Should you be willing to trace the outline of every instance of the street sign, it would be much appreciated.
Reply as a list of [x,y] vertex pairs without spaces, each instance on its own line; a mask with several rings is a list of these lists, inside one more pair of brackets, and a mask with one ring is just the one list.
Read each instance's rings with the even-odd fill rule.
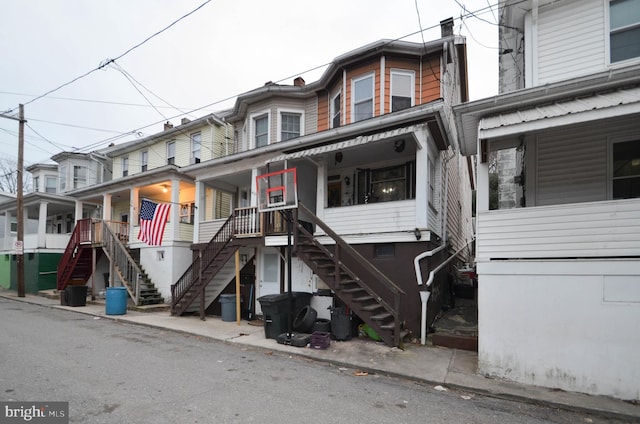
[[16,255],[23,255],[24,251],[24,246],[23,241],[15,241],[14,248]]

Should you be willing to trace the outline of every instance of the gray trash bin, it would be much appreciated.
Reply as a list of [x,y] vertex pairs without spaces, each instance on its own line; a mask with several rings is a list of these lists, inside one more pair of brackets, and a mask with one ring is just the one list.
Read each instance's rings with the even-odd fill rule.
[[222,321],[229,322],[236,321],[236,294],[221,294],[219,297],[219,301],[221,305],[221,311]]

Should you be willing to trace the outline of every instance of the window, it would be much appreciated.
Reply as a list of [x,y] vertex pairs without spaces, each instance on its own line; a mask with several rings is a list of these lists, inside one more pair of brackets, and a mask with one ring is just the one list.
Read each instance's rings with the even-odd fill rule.
[[66,182],[67,176],[66,165],[60,165],[59,170],[59,182],[60,192],[64,192],[66,189]]
[[148,151],[142,151],[140,154],[141,172],[143,172],[147,171],[148,167]]
[[291,139],[299,137],[301,134],[301,114],[297,113],[283,112],[281,115],[281,141],[285,141]]
[[371,169],[359,170],[357,174],[357,194],[356,198],[357,204],[362,204],[403,200],[415,198],[415,162],[407,162],[409,163],[399,165],[375,169]]
[[374,100],[374,75],[370,73],[370,75],[353,80],[353,113],[352,120],[355,122],[373,117]]
[[37,177],[33,177],[33,190],[34,192],[38,192],[39,190],[39,177],[35,176]]
[[191,150],[192,156],[191,154],[192,162],[190,163],[200,163],[201,159],[201,133],[199,132],[197,133],[191,134]]
[[75,189],[85,187],[87,183],[87,168],[83,166],[75,165],[73,168],[74,175],[73,178],[73,188]]
[[126,157],[122,157],[122,176],[124,177],[128,176],[128,170],[129,163],[128,156]]
[[414,93],[415,89],[414,78],[414,73],[409,71],[391,70],[391,111],[394,112],[414,106]]
[[268,145],[268,116],[266,115],[255,118],[254,117],[255,139],[255,147],[262,147]]
[[176,149],[175,141],[171,141],[167,143],[167,164],[172,165],[176,164],[175,163],[175,159]]
[[612,195],[613,199],[617,199],[636,198],[640,197],[640,140],[621,142],[613,144],[613,150]]
[[341,94],[339,91],[333,98],[331,104],[331,128],[336,128],[340,126],[341,122]]
[[45,192],[50,193],[56,193],[57,181],[57,177],[48,176],[46,177],[45,178]]
[[638,41],[640,38],[640,0],[612,0],[610,3],[610,62],[613,63],[629,59],[640,57],[640,44]]

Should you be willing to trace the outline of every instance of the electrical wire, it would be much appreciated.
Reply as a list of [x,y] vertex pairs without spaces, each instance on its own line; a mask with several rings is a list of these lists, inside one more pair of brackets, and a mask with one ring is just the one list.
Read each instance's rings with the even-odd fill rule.
[[[112,62],[120,59],[128,54],[169,29],[179,22],[193,14],[212,1],[213,0],[206,0],[206,1],[191,11],[172,22],[167,26],[153,34],[114,58],[108,59],[100,64],[99,66],[90,70],[79,76],[74,78],[70,81],[65,83],[38,96],[24,103],[23,105],[28,105],[46,96],[76,82],[77,81],[103,68]],[[13,112],[15,108],[10,111]]]

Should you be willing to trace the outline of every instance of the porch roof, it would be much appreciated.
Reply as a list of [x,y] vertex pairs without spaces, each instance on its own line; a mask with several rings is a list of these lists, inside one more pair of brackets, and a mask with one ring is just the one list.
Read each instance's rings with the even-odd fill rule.
[[344,140],[331,144],[327,144],[298,151],[291,153],[281,155],[270,159],[270,163],[319,155],[370,143],[373,143],[382,140],[386,140],[400,137],[406,134],[412,133],[421,129],[428,124],[417,124],[412,125],[363,136],[358,136],[354,138]]
[[640,65],[636,64],[622,68],[609,70],[602,72],[555,83],[518,90],[479,100],[454,106],[455,122],[459,137],[461,152],[465,155],[474,155],[477,151],[478,139],[511,135],[546,128],[550,128],[640,112]]

